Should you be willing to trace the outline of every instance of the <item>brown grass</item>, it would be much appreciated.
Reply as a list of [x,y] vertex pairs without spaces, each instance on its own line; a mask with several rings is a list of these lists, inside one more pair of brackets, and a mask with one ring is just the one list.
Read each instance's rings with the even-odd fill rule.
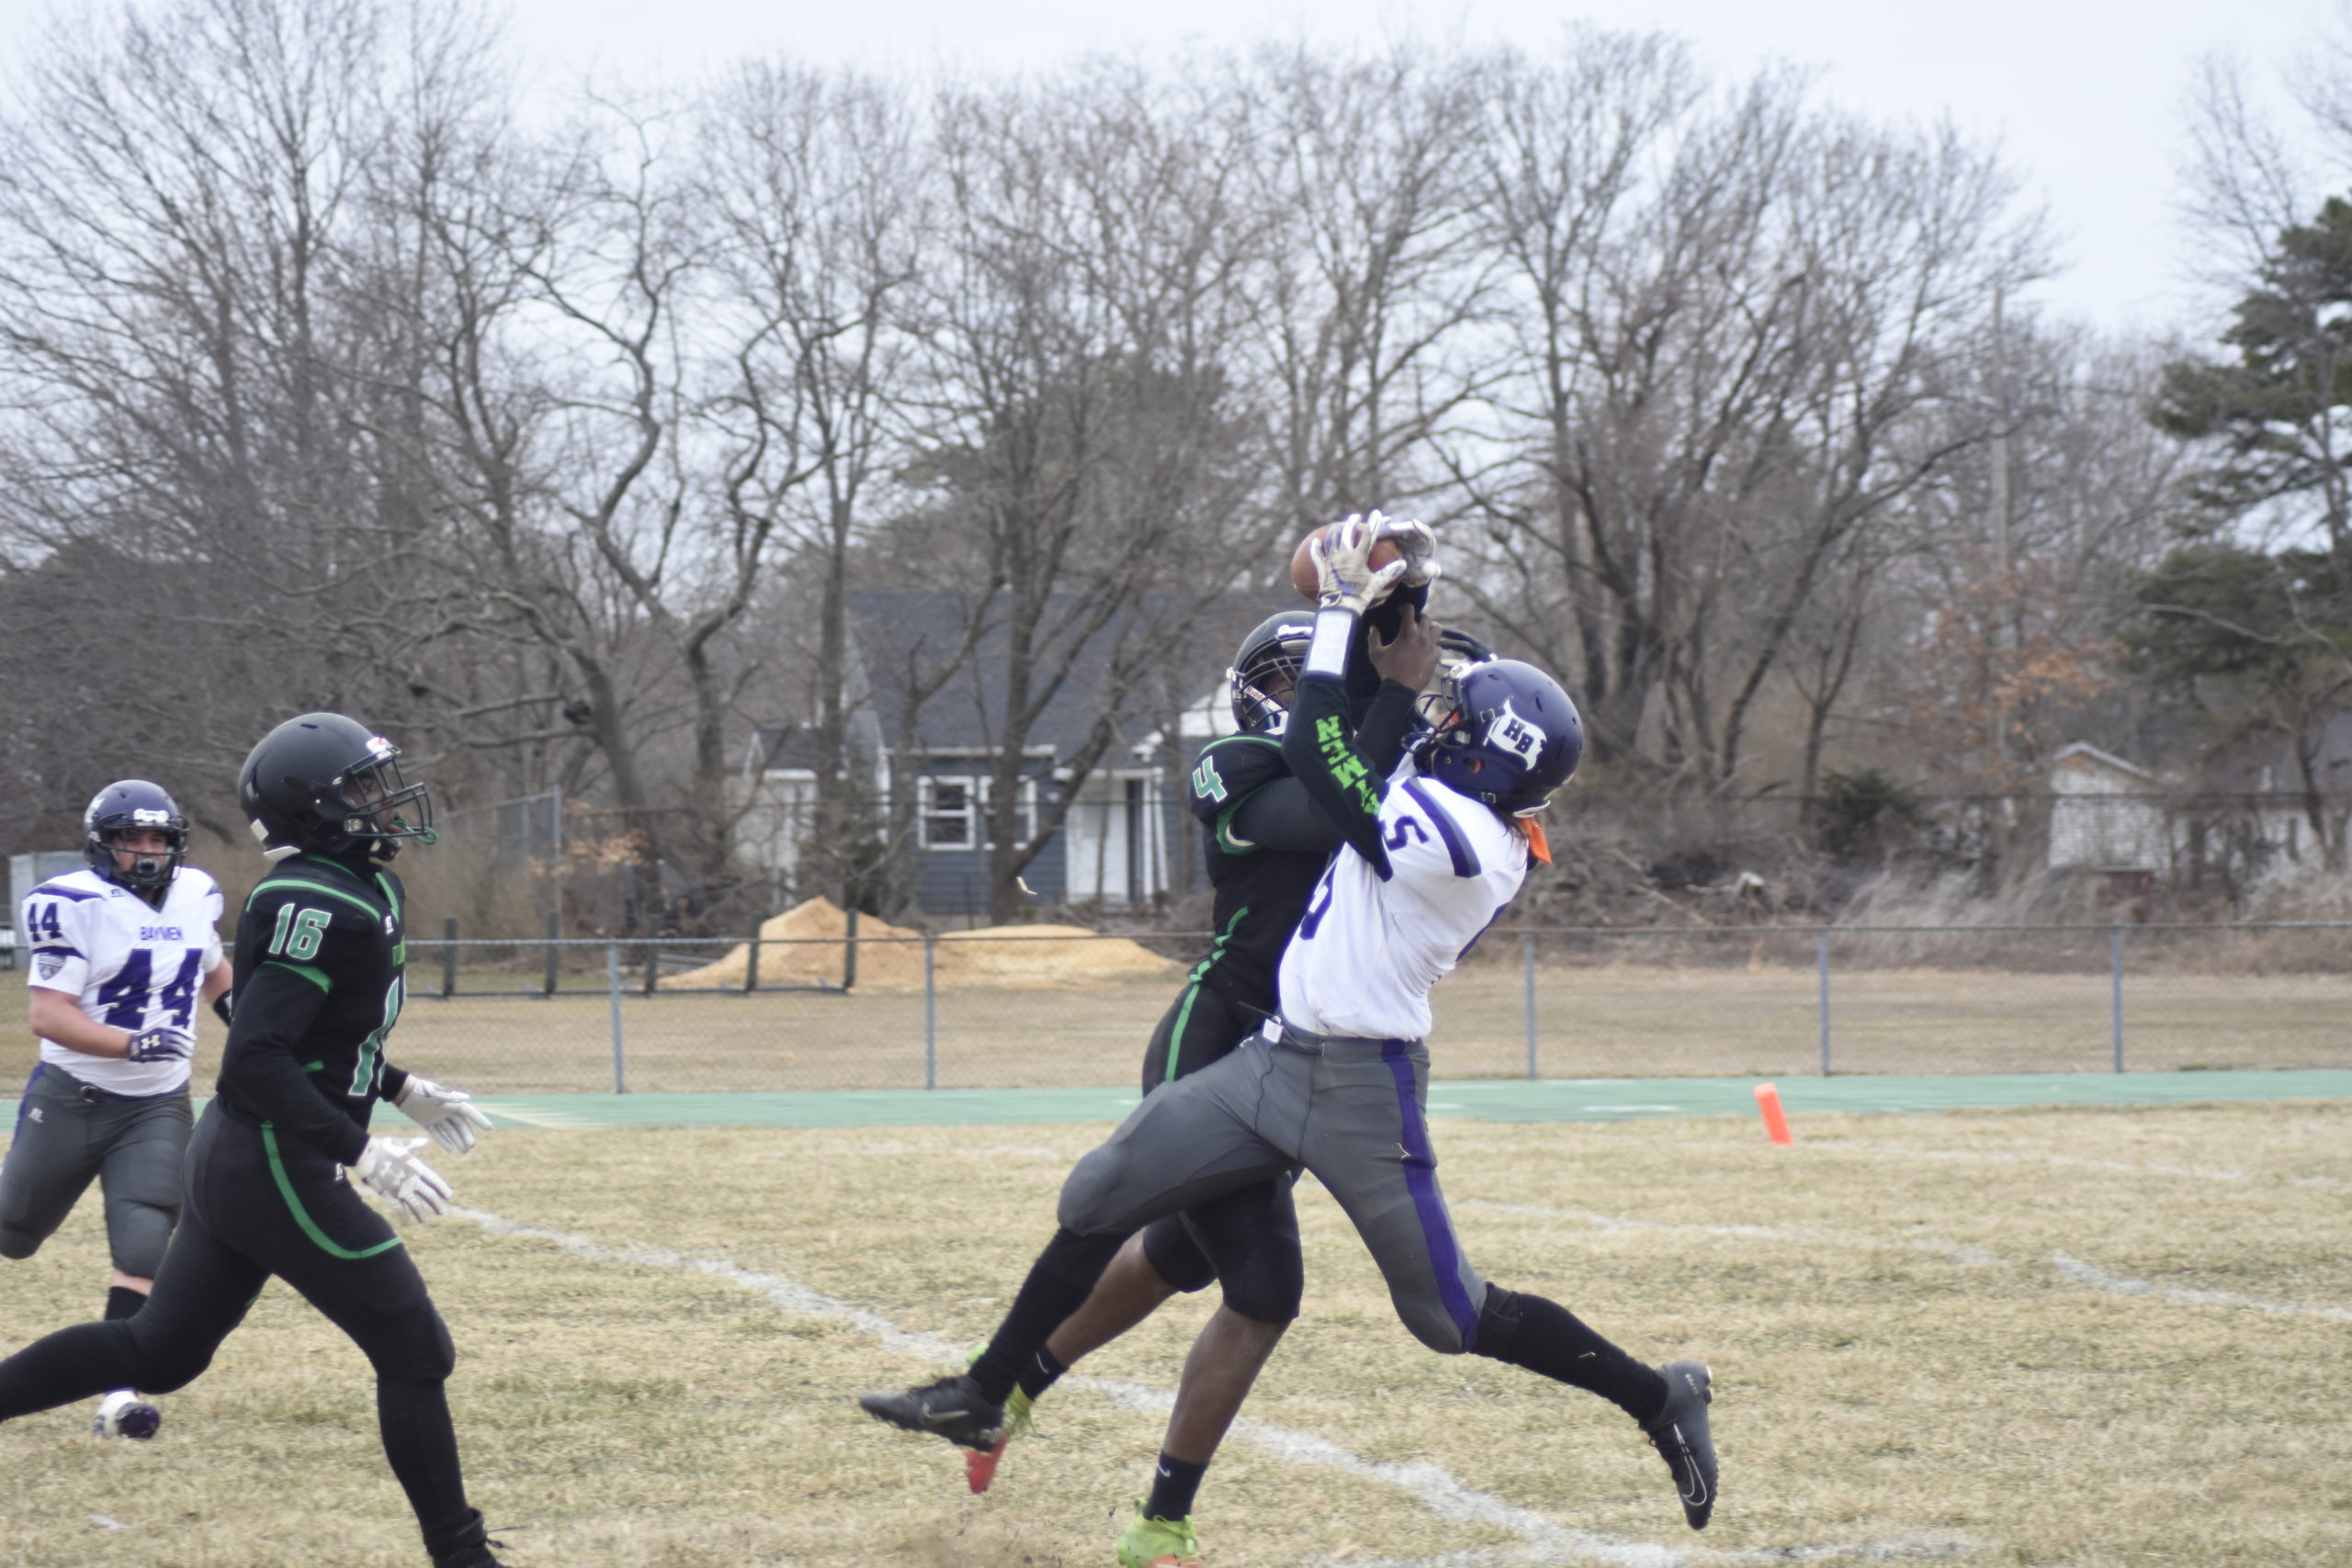
[[[1319,1188],[1302,1190],[1309,1300],[1248,1412],[1259,1423],[1329,1440],[1370,1463],[1415,1467],[1619,1551],[1654,1542],[1655,1561],[1881,1561],[1904,1551],[1996,1564],[2295,1564],[2352,1561],[2352,1435],[2340,1391],[2352,1281],[2341,1222],[2352,1179],[2352,1104],[1804,1118],[1795,1149],[1771,1148],[1744,1118],[1600,1125],[1441,1125],[1445,1182],[1470,1254],[1493,1279],[1555,1297],[1643,1356],[1701,1355],[1717,1371],[1725,1502],[1704,1538],[1683,1529],[1661,1468],[1613,1411],[1497,1362],[1428,1355],[1397,1326],[1363,1250]],[[576,1248],[450,1220],[408,1233],[461,1349],[452,1392],[475,1498],[510,1534],[524,1568],[682,1568],[707,1563],[1069,1568],[1107,1563],[1119,1514],[1144,1485],[1160,1422],[1082,1384],[1055,1392],[987,1497],[971,1498],[945,1446],[877,1427],[853,1407],[855,1391],[935,1374],[842,1314],[790,1309],[694,1259],[790,1282],[955,1346],[985,1337],[1050,1221],[1050,1201],[1069,1159],[1106,1131],[1104,1127],[562,1134],[501,1129],[469,1159],[445,1161],[466,1204],[579,1241]],[[423,1557],[376,1449],[362,1360],[315,1315],[274,1286],[201,1382],[168,1401],[165,1436],[147,1447],[94,1443],[79,1408],[10,1423],[0,1561],[68,1568],[415,1568]],[[1464,1520],[1367,1472],[1308,1467],[1237,1438],[1201,1495],[1203,1539],[1218,1568],[1380,1561],[1550,1562],[1504,1522]],[[0,1309],[16,1337],[96,1311],[105,1266],[92,1202],[47,1250],[0,1269]],[[1167,1390],[1207,1302],[1185,1300],[1081,1367],[1080,1374]],[[2052,1262],[2061,1253],[2143,1293],[2089,1284]]]

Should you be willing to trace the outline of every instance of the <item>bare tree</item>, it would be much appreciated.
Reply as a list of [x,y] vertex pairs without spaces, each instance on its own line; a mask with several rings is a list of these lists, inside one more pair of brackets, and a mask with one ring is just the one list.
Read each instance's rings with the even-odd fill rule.
[[418,568],[417,542],[433,525],[410,490],[378,484],[365,412],[379,400],[401,305],[361,283],[354,263],[372,218],[367,194],[412,116],[430,107],[415,84],[462,78],[458,63],[492,37],[462,6],[425,6],[404,29],[378,0],[188,0],[53,35],[31,62],[0,161],[0,377],[9,390],[0,437],[0,536],[53,582],[81,561],[110,575],[92,590],[124,605],[118,616],[44,628],[59,647],[99,637],[140,656],[96,714],[110,771],[164,761],[224,780],[259,728],[300,706],[350,705],[393,728],[419,715],[411,676],[449,629],[441,584]]
[[[706,190],[725,240],[718,261],[727,306],[768,328],[744,341],[732,391],[714,405],[712,419],[729,430],[735,457],[721,488],[730,515],[773,517],[779,542],[813,569],[816,808],[807,834],[801,880],[854,901],[853,882],[870,853],[856,822],[858,769],[849,745],[852,691],[847,610],[854,548],[894,497],[902,420],[895,401],[913,351],[899,323],[902,299],[915,287],[935,187],[918,152],[920,130],[906,97],[880,81],[819,73],[772,62],[743,65],[704,107]],[[801,612],[810,595],[796,582],[787,613]]]
[[1442,515],[1453,495],[1430,444],[1470,416],[1496,372],[1493,290],[1498,263],[1475,221],[1480,96],[1495,62],[1405,40],[1379,56],[1354,58],[1300,48],[1265,48],[1231,68],[1224,92],[1250,148],[1248,209],[1265,229],[1256,261],[1238,279],[1254,314],[1260,349],[1251,367],[1266,411],[1279,502],[1293,532],[1370,507]]
[[1487,174],[1487,234],[1512,263],[1520,367],[1501,407],[1521,461],[1480,472],[1457,465],[1489,516],[1495,574],[1469,581],[1481,606],[1513,636],[1580,680],[1598,756],[1635,760],[1718,788],[1739,776],[1750,715],[1825,591],[1857,558],[1857,532],[1871,527],[1983,430],[1924,417],[1954,396],[1949,364],[1977,331],[1996,288],[2034,266],[2032,229],[2008,218],[2009,186],[1996,165],[1946,131],[1897,135],[1812,109],[1803,78],[1769,73],[1721,97],[1707,91],[1678,48],[1660,40],[1578,34],[1558,62],[1520,63],[1498,82]]
[[[1182,652],[1194,609],[1247,570],[1254,555],[1231,548],[1258,476],[1245,457],[1250,428],[1231,376],[1238,319],[1220,288],[1250,237],[1231,199],[1243,152],[1220,121],[1169,111],[1140,71],[1102,65],[1040,86],[945,94],[938,116],[938,161],[948,183],[929,267],[908,327],[923,345],[920,397],[929,419],[922,468],[933,485],[933,570],[962,605],[948,660],[987,656],[990,667],[971,693],[987,703],[991,908],[1007,919],[1021,907],[1020,874],[1060,829],[1079,791],[1118,739],[1147,671]],[[1048,785],[1035,778],[1030,742],[1049,709],[1077,704],[1083,730]],[[927,692],[943,688],[947,664],[910,675]],[[1023,818],[1030,791],[1040,795],[1033,821]]]

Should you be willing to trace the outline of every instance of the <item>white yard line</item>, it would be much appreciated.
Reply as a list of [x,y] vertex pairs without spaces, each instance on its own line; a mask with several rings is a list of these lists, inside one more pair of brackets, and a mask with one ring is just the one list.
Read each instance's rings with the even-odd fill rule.
[[2111,1275],[2061,1251],[2052,1254],[2052,1263],[2061,1274],[2101,1292],[2165,1301],[2178,1305],[2246,1310],[2274,1315],[2314,1317],[2329,1321],[2352,1323],[2352,1309],[2295,1303],[2271,1303],[2226,1292],[2164,1287],[2151,1281]]
[[[1568,1529],[1544,1516],[1466,1487],[1439,1465],[1372,1462],[1323,1438],[1246,1418],[1236,1421],[1232,1436],[1293,1464],[1334,1470],[1403,1492],[1443,1518],[1500,1529],[1518,1538],[1515,1544],[1413,1561],[1349,1557],[1343,1568],[1471,1568],[1598,1562],[1619,1568],[1692,1568],[1711,1562],[1797,1562],[1841,1556],[1892,1562],[1950,1558],[1975,1549],[1975,1544],[1953,1538],[1919,1537],[1856,1545],[1793,1545],[1737,1553],[1674,1547]],[[582,1235],[529,1226],[479,1210],[454,1207],[449,1213],[497,1235],[547,1242],[582,1260],[695,1272],[725,1280],[762,1296],[788,1313],[838,1321],[898,1353],[958,1369],[967,1362],[967,1348],[934,1335],[905,1331],[881,1316],[778,1276],[744,1269],[729,1259],[695,1258],[669,1249],[630,1245],[606,1246]],[[1063,1384],[1101,1395],[1127,1409],[1164,1416],[1172,1406],[1173,1393],[1131,1382],[1071,1375]]]

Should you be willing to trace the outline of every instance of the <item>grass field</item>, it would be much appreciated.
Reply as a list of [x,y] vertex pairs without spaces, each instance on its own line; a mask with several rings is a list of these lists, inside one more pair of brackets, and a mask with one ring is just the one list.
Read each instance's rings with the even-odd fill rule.
[[[2352,1562],[2352,1427],[2343,1401],[2352,1316],[2352,1101],[1800,1120],[1798,1146],[1774,1149],[1745,1117],[1544,1125],[1442,1122],[1442,1176],[1471,1257],[1501,1283],[1554,1295],[1644,1356],[1700,1355],[1716,1370],[1724,1500],[1703,1536],[1684,1529],[1662,1466],[1613,1410],[1503,1365],[1423,1352],[1392,1318],[1376,1274],[1327,1196],[1303,1188],[1307,1306],[1201,1496],[1203,1542],[1217,1567],[1474,1568],[1524,1563],[2333,1564]],[[1182,1350],[1209,1303],[1189,1298],[1078,1369],[984,1498],[967,1495],[951,1450],[866,1421],[852,1402],[861,1388],[921,1380],[988,1332],[1048,1224],[1061,1174],[1107,1127],[558,1133],[500,1128],[471,1157],[444,1161],[468,1213],[407,1233],[460,1347],[452,1393],[475,1495],[526,1568],[701,1568],[711,1564],[1104,1568],[1119,1517],[1143,1487]],[[59,1568],[413,1568],[424,1561],[377,1447],[362,1359],[277,1286],[148,1446],[96,1443],[79,1407],[0,1427],[0,1562]],[[13,1340],[97,1310],[105,1270],[94,1202],[33,1260],[0,1266],[0,1314]]]
[[[1539,1072],[1545,1077],[1786,1076],[1820,1070],[1818,977],[1794,966],[1686,967],[1616,964],[1540,969],[1536,1002]],[[902,991],[848,995],[794,992],[627,996],[620,1006],[628,1088],[645,1092],[923,1087],[924,998]],[[2107,975],[1853,968],[1837,975],[1832,990],[1833,1069],[1858,1073],[2107,1071],[2112,1064],[2111,987]],[[936,1081],[944,1088],[1127,1084],[1175,986],[1156,982],[1065,987],[944,989],[935,1000]],[[2133,978],[2125,1004],[2127,1065],[2139,1069],[2352,1067],[2352,976],[2223,975],[2174,971]],[[614,1087],[610,1004],[601,993],[563,993],[553,998],[467,995],[412,998],[395,1041],[394,1058],[481,1091],[605,1090]],[[1442,1077],[1521,1077],[1528,1066],[1522,976],[1513,962],[1478,964],[1439,995],[1431,1050]],[[0,1086],[20,1083],[34,1058],[20,1011],[0,1016]],[[212,1061],[220,1032],[206,1018],[202,1061]]]

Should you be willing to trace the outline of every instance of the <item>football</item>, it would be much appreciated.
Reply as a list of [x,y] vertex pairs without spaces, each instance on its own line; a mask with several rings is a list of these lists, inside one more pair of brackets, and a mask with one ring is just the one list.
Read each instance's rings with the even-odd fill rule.
[[[1318,575],[1311,552],[1313,543],[1324,536],[1333,525],[1324,525],[1312,530],[1301,539],[1295,551],[1290,568],[1290,576],[1295,589],[1307,600],[1314,601],[1318,597]],[[1370,558],[1372,568],[1378,570],[1402,558],[1402,551],[1391,541],[1384,539],[1375,542]]]

